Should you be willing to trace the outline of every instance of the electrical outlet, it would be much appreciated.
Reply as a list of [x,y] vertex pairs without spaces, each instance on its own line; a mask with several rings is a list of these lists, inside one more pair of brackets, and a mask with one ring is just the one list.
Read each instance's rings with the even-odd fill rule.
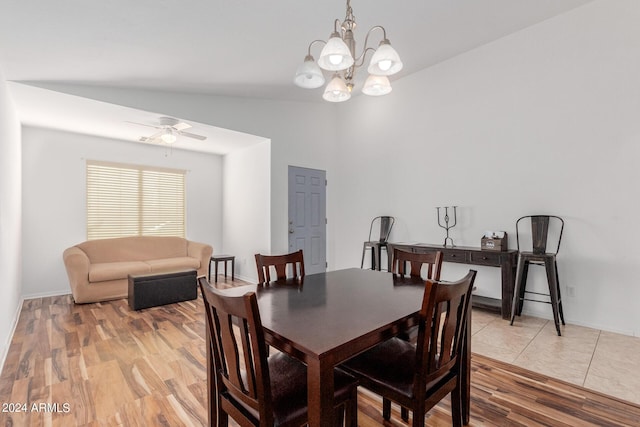
[[567,289],[568,297],[573,298],[576,296],[575,293],[575,287],[569,286]]

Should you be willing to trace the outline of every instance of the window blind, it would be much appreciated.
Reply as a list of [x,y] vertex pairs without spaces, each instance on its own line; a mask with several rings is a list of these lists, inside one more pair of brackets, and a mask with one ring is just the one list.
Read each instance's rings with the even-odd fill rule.
[[87,161],[87,240],[141,235],[158,236],[185,236],[185,171],[132,165],[91,161]]

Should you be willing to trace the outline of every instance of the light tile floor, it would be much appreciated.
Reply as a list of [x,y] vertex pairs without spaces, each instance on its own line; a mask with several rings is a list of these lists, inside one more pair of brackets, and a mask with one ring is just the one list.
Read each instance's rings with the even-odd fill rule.
[[640,405],[640,338],[627,336],[568,324],[562,327],[562,337],[557,336],[554,323],[550,320],[527,316],[517,317],[512,327],[497,314],[475,309],[472,315],[472,352],[480,354],[556,378],[635,403]]

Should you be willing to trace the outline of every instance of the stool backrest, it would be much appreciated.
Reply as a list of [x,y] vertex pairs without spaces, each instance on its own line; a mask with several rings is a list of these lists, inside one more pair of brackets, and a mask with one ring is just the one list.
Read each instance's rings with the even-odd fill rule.
[[389,237],[390,233],[395,221],[395,218],[391,216],[378,216],[373,219],[370,226],[369,241],[372,241],[372,236],[374,225],[376,221],[380,221],[380,232],[378,237],[378,241],[382,243],[386,243]]
[[553,243],[553,240],[550,241],[550,225],[554,232],[554,236],[557,243],[552,253],[557,254],[559,250],[564,226],[564,222],[561,217],[550,215],[532,215],[519,218],[516,223],[516,233],[517,247],[520,252],[520,248],[522,238],[525,233],[524,228],[524,224],[519,224],[523,220],[530,220],[531,232],[530,238],[531,242],[531,249],[534,254],[543,254],[548,253],[548,249],[549,243]]

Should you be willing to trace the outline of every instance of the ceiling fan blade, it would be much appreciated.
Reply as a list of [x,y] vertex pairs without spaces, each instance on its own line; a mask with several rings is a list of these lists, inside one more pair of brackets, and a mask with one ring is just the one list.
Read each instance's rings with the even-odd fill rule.
[[191,125],[184,122],[179,122],[172,126],[172,128],[178,131],[181,131],[192,127]]
[[136,122],[128,121],[124,121],[127,123],[143,126],[150,127],[158,129],[160,129],[162,128],[158,126],[150,125]]
[[164,130],[162,130],[148,137],[144,137],[144,136],[139,139],[139,141],[144,142],[153,142],[161,136],[164,132]]
[[178,132],[178,133],[183,136],[190,137],[188,138],[193,138],[199,140],[205,140],[208,138],[205,136],[199,135],[187,132],[181,131]]

